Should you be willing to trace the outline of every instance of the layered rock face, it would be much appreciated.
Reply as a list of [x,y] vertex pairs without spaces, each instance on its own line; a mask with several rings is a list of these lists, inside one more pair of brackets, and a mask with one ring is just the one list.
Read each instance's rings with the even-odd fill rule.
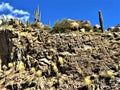
[[[2,89],[4,88],[12,90],[18,89],[23,90],[23,89],[28,90],[32,89],[39,90],[37,89],[44,90],[79,90],[89,90],[91,85],[91,89],[96,88],[97,88],[101,90],[119,90],[120,88],[120,36],[120,32],[115,32],[107,31],[103,33],[95,32],[89,32],[85,33],[79,32],[72,32],[68,34],[64,33],[60,34],[51,34],[45,31],[40,31],[39,29],[33,30],[27,30],[25,29],[21,30],[0,30],[0,54],[2,61],[2,65],[5,65],[9,68],[5,71],[3,66],[2,69],[3,69],[2,73],[0,72],[1,76],[0,87]],[[17,67],[18,67],[21,61],[22,61],[25,69],[21,72],[19,71]],[[85,81],[87,76],[90,76],[91,83],[88,85]],[[9,63],[12,63],[15,62],[15,66],[11,69]],[[41,77],[38,77],[38,71],[39,69],[42,73]],[[31,72],[31,68],[33,71],[33,67],[34,68],[36,72],[32,73]],[[96,78],[92,75],[95,75],[99,78]],[[8,70],[10,73],[5,74]],[[112,73],[111,76],[108,72]]]
[[10,60],[10,54],[12,51],[13,44],[12,39],[14,36],[12,32],[13,31],[7,30],[1,30],[0,33],[0,45],[1,43],[0,48],[0,56],[3,61],[3,63],[7,64]]

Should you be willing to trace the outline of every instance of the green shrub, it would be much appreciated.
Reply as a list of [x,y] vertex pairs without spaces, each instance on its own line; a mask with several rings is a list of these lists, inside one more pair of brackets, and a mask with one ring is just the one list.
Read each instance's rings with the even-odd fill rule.
[[44,30],[51,30],[51,27],[47,25],[45,25],[44,28]]
[[71,31],[70,26],[70,25],[69,21],[68,21],[64,19],[65,20],[59,21],[57,21],[54,26],[52,32],[59,33],[63,33]]

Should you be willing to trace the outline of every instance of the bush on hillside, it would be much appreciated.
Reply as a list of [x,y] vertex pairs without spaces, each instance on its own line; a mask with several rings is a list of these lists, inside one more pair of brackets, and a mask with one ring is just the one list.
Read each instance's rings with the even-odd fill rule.
[[47,25],[45,25],[44,28],[44,30],[51,30],[51,27]]
[[57,33],[65,33],[70,31],[71,30],[70,27],[70,23],[66,20],[65,19],[61,21],[57,21],[54,26],[52,32]]

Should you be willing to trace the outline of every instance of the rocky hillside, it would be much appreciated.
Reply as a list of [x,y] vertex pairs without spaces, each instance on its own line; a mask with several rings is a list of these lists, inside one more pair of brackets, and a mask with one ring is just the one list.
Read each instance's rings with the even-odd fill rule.
[[0,58],[1,56],[0,63],[0,90],[120,90],[120,27],[115,27],[117,28],[110,28],[110,30],[103,33],[97,32],[79,32],[77,31],[69,33],[57,33],[53,34],[49,33],[46,31],[42,31],[38,29],[33,30],[25,29],[15,29],[17,30],[8,29],[0,30]]

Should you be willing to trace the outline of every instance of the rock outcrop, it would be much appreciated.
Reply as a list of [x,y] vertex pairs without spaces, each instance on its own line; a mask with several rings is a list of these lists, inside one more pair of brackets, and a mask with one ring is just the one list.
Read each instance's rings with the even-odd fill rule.
[[[22,89],[28,90],[32,89],[39,90],[37,89],[46,90],[71,90],[69,89],[76,90],[87,90],[96,88],[102,90],[119,90],[120,88],[120,37],[119,26],[116,26],[117,30],[113,28],[113,30],[106,31],[102,33],[96,32],[89,32],[85,33],[81,32],[77,32],[77,31],[69,33],[58,33],[52,34],[40,29],[31,29],[27,28],[17,29],[4,29],[4,31],[1,27],[0,34],[0,70],[0,89],[3,90],[19,90],[17,89],[24,90]],[[81,29],[87,30],[85,28],[85,27],[89,27],[89,22],[86,22]],[[96,25],[95,28],[99,30],[99,26]]]

